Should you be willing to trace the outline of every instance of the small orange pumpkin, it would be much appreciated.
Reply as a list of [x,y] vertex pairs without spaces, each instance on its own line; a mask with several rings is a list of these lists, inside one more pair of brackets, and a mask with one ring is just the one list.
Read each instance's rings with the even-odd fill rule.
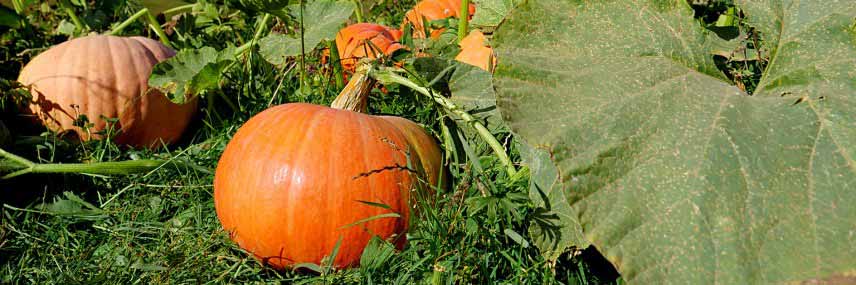
[[399,43],[402,33],[402,31],[377,24],[367,23],[358,23],[346,27],[342,29],[337,33],[336,40],[336,46],[340,56],[343,69],[353,72],[358,61],[362,58],[377,58],[385,55],[389,55],[398,50],[405,47]]
[[[423,20],[432,21],[453,17],[460,18],[461,14],[461,1],[457,0],[423,0],[415,5],[413,9],[409,10],[405,15],[404,21],[402,25],[402,30],[406,24],[412,24],[413,38],[425,38],[425,24]],[[437,29],[435,30],[430,30],[430,37],[436,40],[445,29]],[[469,6],[468,17],[471,18],[475,12],[476,7],[472,2]]]
[[482,32],[478,30],[473,30],[459,43],[461,50],[455,59],[461,62],[467,63],[481,68],[491,73],[496,64],[497,60],[493,51],[492,48],[487,45],[486,46],[487,40]]
[[[254,116],[239,129],[227,146],[217,166],[214,181],[214,199],[217,216],[232,240],[268,265],[282,270],[298,263],[321,263],[323,257],[330,254],[339,241],[338,253],[332,263],[337,268],[357,266],[363,250],[373,235],[392,240],[400,249],[405,243],[409,222],[412,191],[425,188],[419,177],[436,186],[443,172],[441,151],[434,139],[415,123],[402,118],[364,114],[367,95],[374,83],[358,70],[333,104],[333,108],[303,103],[292,103],[273,107]],[[380,207],[369,203],[380,203],[389,207]]]
[[[108,121],[101,117],[118,118],[118,125],[113,127],[122,132],[115,137],[117,143],[143,147],[154,147],[162,143],[171,143],[180,138],[196,110],[196,100],[180,105],[172,103],[161,93],[148,87],[147,83],[154,65],[175,55],[175,51],[154,40],[141,37],[124,37],[93,35],[67,41],[51,48],[32,59],[21,71],[18,81],[29,87],[34,100],[24,112],[36,115],[40,123],[57,132],[74,131],[82,141],[100,137],[97,133],[108,127]],[[87,131],[73,125],[79,115],[85,115],[94,126]]]

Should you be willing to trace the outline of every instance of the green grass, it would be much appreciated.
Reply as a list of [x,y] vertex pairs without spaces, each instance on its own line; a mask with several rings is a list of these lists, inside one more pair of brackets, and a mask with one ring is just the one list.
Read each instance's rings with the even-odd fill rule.
[[[616,282],[617,272],[593,249],[563,255],[556,263],[548,263],[528,241],[528,227],[534,207],[528,199],[528,180],[509,178],[483,141],[469,140],[474,162],[462,154],[450,163],[455,187],[437,192],[434,207],[419,207],[405,249],[399,252],[382,240],[371,244],[359,268],[338,271],[327,268],[278,272],[265,267],[230,241],[217,220],[213,203],[212,172],[198,171],[198,167],[213,170],[228,140],[245,120],[272,105],[294,102],[330,103],[337,93],[328,67],[321,64],[318,51],[308,54],[308,70],[312,84],[307,93],[298,92],[298,71],[270,65],[253,52],[228,72],[221,90],[206,95],[195,122],[180,143],[163,150],[130,150],[107,141],[83,143],[58,139],[56,135],[24,123],[7,105],[1,117],[17,136],[15,145],[5,148],[33,160],[45,162],[112,161],[139,158],[175,159],[200,166],[195,168],[170,165],[150,173],[121,177],[104,177],[65,175],[33,175],[0,182],[0,283],[63,284],[90,283],[271,283],[456,284],[460,283],[567,284],[599,284]],[[256,17],[209,5],[210,10],[176,21],[171,39],[178,48],[197,48],[206,44],[221,49],[226,42],[241,43],[251,38]],[[40,50],[68,38],[55,29],[66,19],[60,11],[41,9],[28,14],[28,26],[16,29],[1,27],[3,64],[2,79],[15,80],[18,69]],[[427,99],[405,89],[391,86],[388,96],[378,92],[371,98],[370,113],[400,115],[422,124],[438,137],[444,113]],[[84,22],[100,32],[134,13],[139,6],[119,4],[75,8]],[[413,1],[397,3],[387,1],[367,7],[366,19],[389,23],[397,23]],[[507,133],[500,133],[500,142],[508,142],[513,161],[520,161],[513,138]],[[137,22],[123,32],[157,38]],[[219,95],[232,99],[239,109],[233,111]],[[274,30],[289,30],[285,24],[278,23]]]

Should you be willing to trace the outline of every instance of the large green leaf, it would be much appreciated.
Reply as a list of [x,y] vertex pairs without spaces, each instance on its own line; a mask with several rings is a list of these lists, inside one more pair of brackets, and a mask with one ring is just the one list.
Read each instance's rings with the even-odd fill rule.
[[476,7],[477,7],[476,12],[472,19],[471,24],[482,30],[491,31],[502,22],[502,21],[513,8],[515,6],[519,4],[523,0],[474,0]]
[[527,143],[549,153],[568,203],[565,214],[578,220],[586,240],[597,246],[629,282],[644,284],[676,283],[683,284],[721,283],[726,284],[824,282],[856,282],[856,162],[856,45],[852,30],[856,9],[851,1],[739,1],[749,19],[762,33],[762,40],[772,47],[771,61],[753,97],[732,86],[717,69],[710,54],[715,47],[684,0],[542,1],[529,1],[515,9],[493,38],[500,60],[495,79],[499,109],[512,130]]
[[[453,103],[481,121],[492,133],[497,133],[507,131],[505,126],[496,107],[495,93],[492,83],[492,74],[478,67],[453,60],[431,57],[422,57],[414,60],[413,65],[416,72],[426,81],[433,81],[430,87],[439,90],[448,90],[451,94],[450,98]],[[461,120],[457,117],[452,118],[456,120]]]
[[449,88],[452,95],[451,100],[458,106],[462,108],[475,117],[481,120],[484,125],[493,133],[496,133],[507,130],[501,119],[500,115],[496,107],[495,92],[491,83],[492,79],[492,74],[478,67],[458,62],[454,62],[456,68],[451,74],[449,81]]
[[150,13],[157,15],[161,13],[166,10],[189,4],[187,2],[179,0],[140,0],[139,4],[146,8],[148,8]]
[[150,87],[160,90],[174,103],[181,104],[211,89],[217,88],[224,71],[235,59],[235,49],[232,45],[223,50],[219,51],[207,46],[200,49],[181,50],[173,57],[159,63],[154,67],[148,83]]
[[531,175],[529,197],[535,204],[537,208],[529,227],[529,234],[545,258],[550,261],[556,261],[560,255],[572,248],[583,249],[589,246],[589,242],[585,239],[577,216],[573,215],[572,205],[568,203],[568,188],[571,183],[563,183],[557,169],[550,160],[549,152],[530,147],[524,144],[521,148],[521,155],[525,164],[529,167]]
[[[347,20],[355,10],[354,2],[346,1],[336,1],[318,0],[305,5],[304,10],[304,36],[303,42],[306,52],[313,50],[322,40],[333,40],[339,29]],[[301,47],[301,42],[299,37],[293,37],[281,34],[272,34],[260,40],[260,53],[264,59],[273,64],[277,65],[281,65],[285,63],[287,57],[291,57],[300,55]],[[299,5],[290,5],[287,11],[296,18],[299,12]]]

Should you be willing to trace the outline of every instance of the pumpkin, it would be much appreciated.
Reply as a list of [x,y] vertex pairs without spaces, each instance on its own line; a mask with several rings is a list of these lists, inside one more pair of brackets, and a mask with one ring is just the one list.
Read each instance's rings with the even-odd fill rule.
[[[154,40],[141,37],[123,37],[95,35],[71,40],[53,47],[33,58],[21,71],[18,81],[29,88],[34,100],[24,112],[34,114],[40,123],[57,132],[75,131],[80,139],[87,140],[101,137],[95,133],[108,128],[108,121],[101,117],[118,119],[113,129],[122,131],[115,138],[117,143],[143,147],[151,147],[176,141],[187,127],[196,108],[196,99],[182,105],[174,104],[160,92],[149,88],[147,83],[152,69],[155,64],[175,55],[174,51]],[[86,131],[73,124],[79,115],[85,115],[93,126]]]
[[[406,12],[404,21],[402,25],[402,31],[405,25],[412,24],[413,38],[426,38],[424,20],[431,21],[439,20],[453,17],[460,18],[461,14],[461,1],[457,0],[423,0],[416,4],[413,9]],[[444,29],[429,30],[431,39],[438,39]],[[475,5],[470,3],[468,11],[468,16],[470,19],[475,12]]]
[[470,64],[481,68],[491,73],[496,64],[497,60],[493,51],[490,47],[486,45],[487,40],[482,32],[478,30],[473,30],[459,43],[461,50],[455,59],[458,61]]
[[389,55],[398,50],[405,47],[399,43],[402,33],[400,30],[394,29],[381,25],[369,23],[358,23],[346,27],[342,29],[337,33],[336,40],[336,46],[340,56],[343,69],[354,72],[357,61],[363,58],[369,58],[374,59],[385,55]]
[[[405,233],[409,227],[411,195],[425,186],[423,180],[436,185],[441,174],[441,152],[434,139],[415,123],[401,118],[364,114],[367,94],[372,84],[365,74],[358,71],[331,107],[302,103],[291,103],[270,108],[254,116],[241,126],[225,149],[216,169],[214,181],[214,199],[217,216],[232,240],[266,264],[278,269],[284,269],[299,263],[321,263],[323,258],[331,253],[339,241],[338,253],[332,263],[337,269],[358,265],[362,251],[374,235],[391,241],[401,249],[406,241]],[[380,203],[388,207],[379,207],[370,203]]]

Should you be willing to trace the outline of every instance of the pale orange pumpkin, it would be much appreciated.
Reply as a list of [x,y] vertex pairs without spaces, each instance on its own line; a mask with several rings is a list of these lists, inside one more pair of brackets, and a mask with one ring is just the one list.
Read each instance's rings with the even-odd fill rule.
[[[172,103],[161,92],[149,88],[147,83],[154,65],[175,55],[175,51],[154,40],[141,37],[123,37],[95,35],[71,40],[53,47],[33,58],[21,71],[18,81],[28,87],[34,99],[25,112],[35,115],[40,123],[57,132],[74,131],[82,141],[101,137],[96,133],[108,127],[108,121],[101,117],[118,119],[113,129],[122,131],[115,138],[117,143],[143,147],[152,147],[178,140],[194,115],[197,103],[195,99],[183,105]],[[87,130],[73,125],[79,115],[85,115],[93,126]]]
[[492,48],[487,45],[487,40],[482,32],[478,30],[474,30],[459,43],[461,50],[455,59],[461,62],[467,63],[481,68],[491,73],[496,64],[497,60],[493,51]]
[[363,58],[377,58],[386,55],[390,55],[400,49],[405,47],[399,43],[401,35],[401,31],[378,24],[366,23],[358,23],[346,27],[342,29],[337,33],[336,40],[336,46],[338,50],[343,69],[350,71],[354,71],[357,62]]
[[[432,21],[454,17],[459,19],[462,14],[461,11],[461,1],[457,0],[424,0],[419,2],[410,10],[405,14],[405,18],[402,27],[402,31],[405,25],[412,24],[413,38],[425,38],[425,20]],[[442,29],[429,30],[431,39],[437,39],[444,30]],[[468,20],[475,12],[476,6],[471,3],[468,8]]]

